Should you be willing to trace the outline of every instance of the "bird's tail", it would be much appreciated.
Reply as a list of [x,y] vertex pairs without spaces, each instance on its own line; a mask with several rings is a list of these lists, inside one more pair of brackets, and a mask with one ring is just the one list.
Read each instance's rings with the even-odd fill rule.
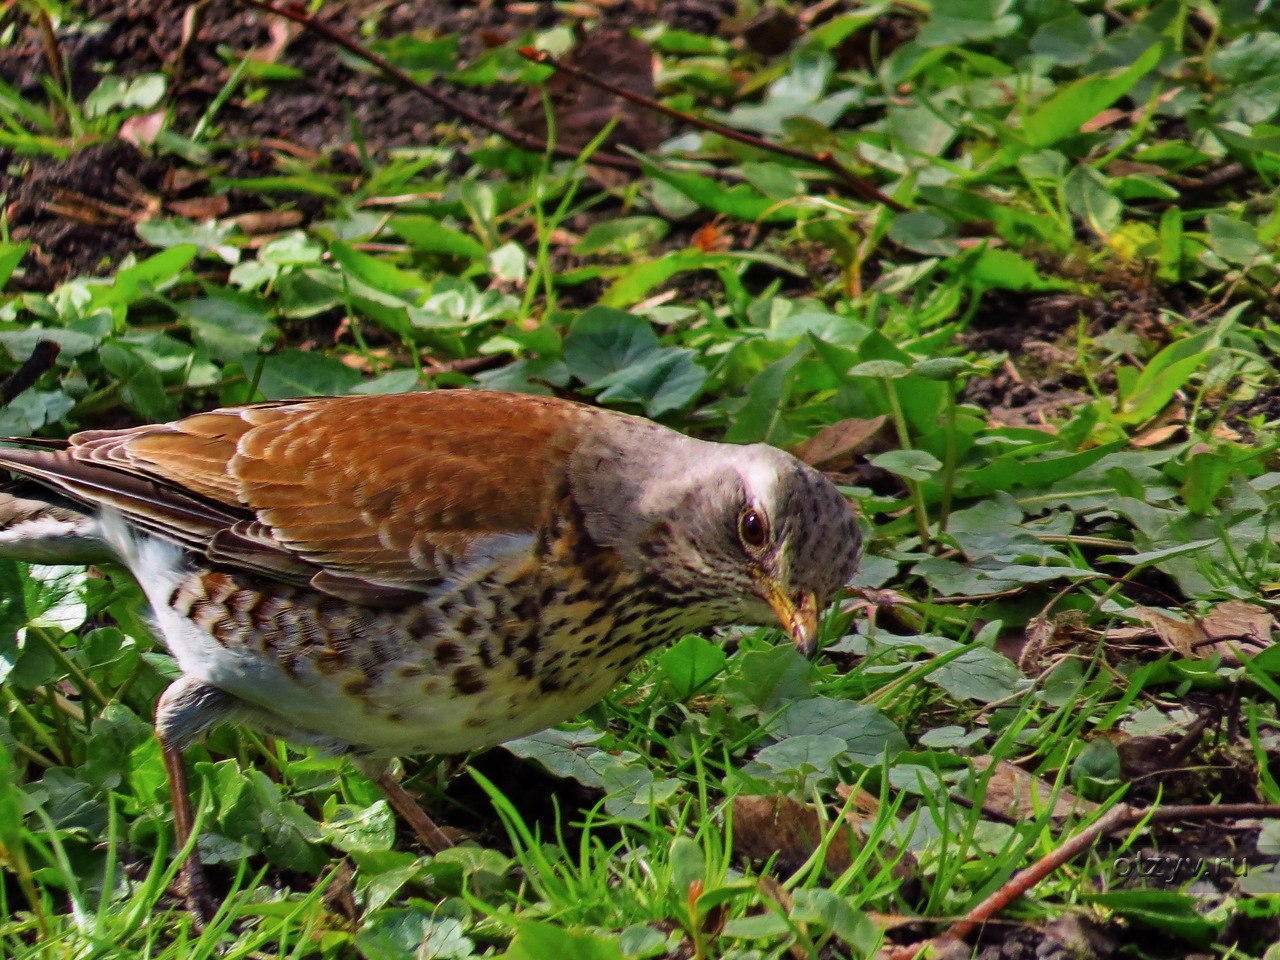
[[116,555],[105,539],[98,519],[69,505],[62,504],[53,497],[42,497],[40,490],[31,496],[0,488],[0,557],[33,563],[81,565],[111,561]]

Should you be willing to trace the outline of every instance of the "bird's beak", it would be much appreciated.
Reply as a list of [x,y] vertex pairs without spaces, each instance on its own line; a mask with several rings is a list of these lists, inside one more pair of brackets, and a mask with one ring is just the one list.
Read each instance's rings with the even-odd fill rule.
[[818,613],[816,595],[812,592],[805,592],[793,601],[775,582],[766,584],[765,598],[796,646],[806,658],[812,657],[816,649],[818,637]]

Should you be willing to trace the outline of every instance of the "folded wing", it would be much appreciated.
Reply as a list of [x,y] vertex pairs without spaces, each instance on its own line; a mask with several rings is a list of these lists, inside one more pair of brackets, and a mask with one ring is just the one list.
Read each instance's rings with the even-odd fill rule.
[[602,411],[548,398],[475,391],[440,392],[302,400],[220,409],[163,425],[75,434],[62,451],[0,449],[0,466],[53,487],[82,505],[113,507],[139,528],[205,555],[212,561],[366,603],[400,603],[422,594],[463,563],[526,545],[542,521],[553,488],[586,425]]

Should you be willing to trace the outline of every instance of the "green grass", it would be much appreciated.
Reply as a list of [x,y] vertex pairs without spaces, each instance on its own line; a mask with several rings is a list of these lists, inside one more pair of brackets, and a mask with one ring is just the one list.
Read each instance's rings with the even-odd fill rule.
[[[245,172],[239,113],[265,108],[298,81],[287,50],[271,65],[228,51],[213,93],[192,93],[184,76],[103,62],[97,92],[79,102],[51,78],[37,90],[0,85],[0,145],[10,149],[9,184],[153,117],[152,155],[197,177],[196,197],[235,196],[258,212],[306,211],[298,223],[259,237],[234,215],[193,223],[161,204],[137,224],[138,255],[43,290],[23,286],[39,254],[12,223],[0,223],[0,374],[15,370],[42,339],[62,347],[55,365],[0,411],[0,435],[60,436],[83,427],[166,419],[209,406],[310,394],[481,386],[578,396],[710,437],[793,448],[821,433],[826,467],[861,510],[869,551],[855,591],[824,625],[823,655],[810,664],[770,631],[688,639],[654,655],[585,718],[475,758],[408,758],[407,782],[437,815],[473,838],[439,857],[423,856],[371,785],[346,764],[226,728],[189,753],[204,853],[224,909],[198,932],[173,896],[172,814],[149,718],[175,667],[150,638],[140,594],[123,573],[0,565],[0,955],[11,957],[713,958],[856,957],[936,933],[1117,803],[1280,802],[1276,773],[1280,660],[1271,644],[1280,578],[1276,287],[1280,283],[1278,15],[1239,3],[1062,3],[932,3],[832,13],[773,58],[732,40],[655,25],[639,32],[659,58],[658,97],[682,110],[834,159],[906,209],[856,201],[828,169],[696,131],[628,176],[597,178],[589,165],[607,130],[573,162],[525,152],[449,123],[415,149],[384,150],[376,132],[347,123],[350,162],[251,144],[267,161]],[[1019,898],[983,936],[1038,941],[1038,927],[1070,915],[1129,944],[1127,955],[1275,956],[1277,822],[1263,820],[1260,837],[1227,828],[1148,824],[1106,839]],[[453,37],[404,36],[377,45],[391,59],[479,90],[546,77],[515,51],[524,42],[562,54],[573,34],[562,26],[519,36],[463,65]],[[1223,886],[1126,878],[1116,864],[1134,856],[1250,858],[1246,877]],[[912,39],[893,47],[878,13],[909,21]],[[31,38],[20,18],[3,38],[11,54]],[[198,96],[198,121],[180,122],[176,106]],[[1199,644],[1189,618],[1223,641]],[[1011,789],[1015,769],[1039,785]]]

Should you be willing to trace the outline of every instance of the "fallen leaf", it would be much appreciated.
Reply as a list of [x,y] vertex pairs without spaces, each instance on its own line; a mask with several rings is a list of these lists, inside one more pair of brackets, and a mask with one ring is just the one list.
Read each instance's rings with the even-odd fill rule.
[[1162,641],[1172,650],[1185,657],[1204,658],[1215,654],[1223,657],[1225,663],[1239,664],[1231,645],[1249,645],[1255,652],[1271,644],[1275,618],[1269,610],[1242,600],[1231,600],[1216,605],[1202,616],[1184,620],[1176,618],[1163,611],[1147,607],[1136,607],[1134,613],[1141,621],[1150,625]]
[[725,251],[731,248],[731,239],[720,231],[715,223],[707,223],[698,229],[691,239],[690,246],[705,253]]
[[1131,445],[1138,448],[1148,448],[1157,446],[1184,432],[1185,428],[1182,424],[1170,423],[1146,431],[1136,437],[1131,441]]
[[162,109],[132,116],[124,120],[116,134],[119,138],[136,146],[151,145],[164,127],[167,111]]
[[[813,807],[785,796],[737,796],[733,802],[734,844],[739,852],[761,861],[777,856],[780,868],[788,872],[796,871],[807,861],[831,826]],[[841,824],[826,851],[825,864],[828,870],[836,874],[843,872],[852,863],[852,854],[861,845],[861,834],[846,824]]]
[[817,468],[836,460],[859,449],[879,431],[888,419],[883,415],[867,419],[848,418],[823,427],[814,435],[793,450],[798,459]]
[[228,212],[229,202],[225,195],[210,196],[170,201],[167,205],[170,211],[178,215],[193,221],[201,221],[214,219]]
[[295,209],[280,209],[282,210],[259,211],[242,214],[233,219],[236,225],[243,233],[252,236],[279,232],[301,225],[304,219],[303,213]]
[[995,762],[996,768],[989,778],[982,802],[983,811],[1020,820],[1036,817],[1052,802],[1052,814],[1056,817],[1065,817],[1074,814],[1093,812],[1098,805],[1078,797],[1064,787],[1055,792],[1051,786],[1014,764],[1004,761],[994,761],[988,756],[978,756],[972,760],[975,771],[985,772]]
[[1081,125],[1080,132],[1092,132],[1109,126],[1129,116],[1128,112],[1112,108],[1103,110]]

